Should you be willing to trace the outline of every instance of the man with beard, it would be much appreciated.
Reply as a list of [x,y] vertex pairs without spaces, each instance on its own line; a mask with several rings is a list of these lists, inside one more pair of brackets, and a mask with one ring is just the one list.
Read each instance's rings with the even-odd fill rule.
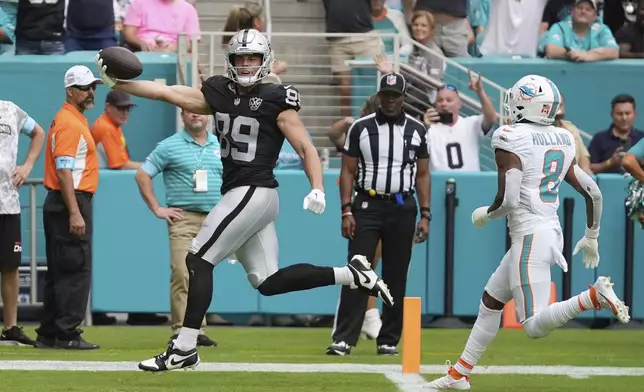
[[97,189],[99,177],[99,167],[96,147],[84,112],[94,106],[94,95],[97,84],[102,84],[101,79],[96,78],[87,67],[78,65],[70,68],[65,75],[66,100],[52,122],[48,135],[45,162],[44,186],[49,191],[42,207],[48,269],[45,280],[44,301],[41,324],[37,331],[37,347],[55,347],[80,350],[95,349],[100,346],[84,341],[78,328],[84,318],[88,300],[91,278],[92,199]]

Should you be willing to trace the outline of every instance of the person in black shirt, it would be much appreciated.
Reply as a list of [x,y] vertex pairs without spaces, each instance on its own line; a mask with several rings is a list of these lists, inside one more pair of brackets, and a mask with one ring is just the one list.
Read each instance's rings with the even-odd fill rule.
[[385,51],[384,43],[378,32],[373,27],[371,12],[371,0],[323,0],[325,11],[325,24],[327,33],[342,33],[348,36],[340,36],[328,37],[329,46],[329,54],[331,58],[331,70],[339,85],[340,95],[341,117],[347,117],[351,115],[351,88],[350,67],[344,63],[357,57],[367,57],[371,58]]
[[[394,306],[383,310],[382,325],[377,340],[377,353],[381,355],[396,355],[402,329],[404,299],[413,243],[426,241],[430,217],[430,196],[429,156],[426,138],[427,131],[424,124],[405,113],[402,107],[407,84],[403,76],[393,72],[381,76],[379,92],[380,106],[376,113],[365,116],[353,122],[347,134],[343,148],[340,188],[342,208],[342,235],[349,240],[348,260],[354,259],[358,255],[372,261],[379,240],[382,240],[382,274],[388,285],[393,298]],[[357,343],[365,315],[364,311],[368,298],[364,293],[343,287],[332,335],[333,342],[327,349],[327,355],[348,355]],[[414,193],[415,187],[422,217],[416,225],[418,210]]]
[[620,58],[644,58],[644,1],[640,1],[637,7],[636,14],[636,21],[627,23],[616,32],[615,36],[616,40],[619,46]]
[[16,44],[15,55],[39,54],[42,55],[65,54],[64,42],[65,34],[64,28],[65,12],[65,0],[45,1],[19,0],[15,34],[16,38]]
[[112,0],[85,0],[77,1],[69,1],[66,19],[66,35],[65,44],[66,52],[90,50],[97,50],[117,45],[115,27],[114,5]]
[[[386,305],[392,306],[391,296],[385,284],[361,257],[354,258],[344,267],[321,267],[303,263],[278,268],[278,243],[274,221],[278,216],[279,202],[273,170],[286,137],[304,161],[304,168],[313,189],[304,199],[303,208],[320,215],[326,208],[321,164],[317,151],[311,142],[297,112],[300,108],[299,92],[291,85],[259,83],[270,72],[273,61],[273,53],[268,39],[257,30],[244,29],[233,36],[226,51],[227,76],[212,76],[204,82],[201,90],[179,85],[169,87],[150,81],[120,81],[112,78],[99,53],[96,60],[101,77],[108,86],[136,96],[167,101],[193,113],[214,114],[216,131],[220,143],[223,168],[222,198],[209,214],[193,242],[186,259],[190,276],[186,310],[182,328],[177,339],[170,342],[165,352],[139,363],[140,370],[156,372],[195,367],[201,362],[196,347],[200,326],[210,304],[213,291],[213,267],[233,254],[246,271],[248,280],[259,293],[267,296],[331,285],[352,285],[369,295],[380,297]],[[207,173],[195,169],[195,191],[204,191]]]

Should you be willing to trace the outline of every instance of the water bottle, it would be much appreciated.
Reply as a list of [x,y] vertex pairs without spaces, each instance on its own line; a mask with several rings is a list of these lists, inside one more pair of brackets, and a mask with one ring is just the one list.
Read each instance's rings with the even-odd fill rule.
[[330,169],[329,168],[330,152],[328,148],[324,148],[322,152],[321,160],[323,167],[324,170]]

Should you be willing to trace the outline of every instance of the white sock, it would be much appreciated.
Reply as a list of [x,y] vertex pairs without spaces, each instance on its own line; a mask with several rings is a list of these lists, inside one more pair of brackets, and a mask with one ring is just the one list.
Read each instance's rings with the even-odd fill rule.
[[182,327],[177,339],[174,340],[174,347],[175,347],[182,351],[189,351],[197,347],[197,341],[200,330],[184,327]]
[[335,278],[335,283],[341,285],[349,285],[354,282],[354,277],[351,271],[347,265],[343,267],[333,267],[334,274]]
[[373,309],[368,309],[365,313],[365,319],[375,318],[380,319],[379,309],[377,308],[371,308]]
[[465,376],[469,375],[474,367],[496,335],[500,326],[502,311],[489,309],[481,301],[479,309],[479,313],[463,352],[460,358],[454,366],[454,369],[461,375]]
[[536,325],[545,333],[549,332],[564,325],[571,320],[584,311],[594,309],[593,301],[591,297],[591,290],[587,290],[565,301],[554,303],[544,309],[534,316]]

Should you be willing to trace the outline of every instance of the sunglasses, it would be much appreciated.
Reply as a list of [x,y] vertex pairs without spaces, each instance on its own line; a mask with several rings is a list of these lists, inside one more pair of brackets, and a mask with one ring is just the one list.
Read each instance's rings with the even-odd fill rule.
[[75,88],[81,91],[87,92],[88,91],[91,89],[92,90],[96,90],[96,85],[97,84],[93,83],[92,84],[84,86],[77,86],[79,85],[72,86]]
[[457,87],[451,84],[446,84],[439,88],[438,91],[446,89],[451,91],[458,92],[458,91]]

